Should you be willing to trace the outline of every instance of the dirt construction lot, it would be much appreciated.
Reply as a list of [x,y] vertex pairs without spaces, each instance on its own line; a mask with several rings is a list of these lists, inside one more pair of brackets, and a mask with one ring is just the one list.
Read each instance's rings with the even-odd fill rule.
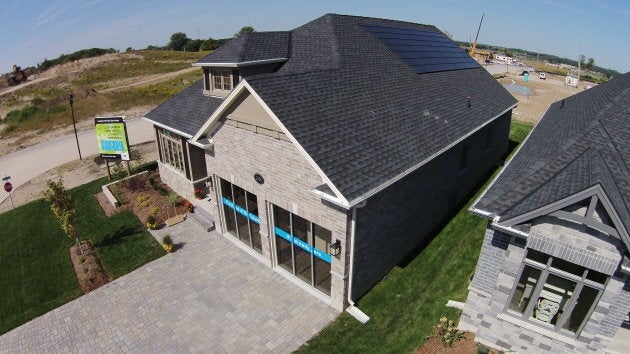
[[518,106],[513,110],[512,118],[516,120],[532,123],[536,123],[543,116],[549,105],[557,101],[580,92],[584,90],[587,86],[593,86],[597,85],[589,82],[580,82],[578,88],[572,87],[565,85],[565,77],[547,73],[546,81],[539,78],[539,73],[535,72],[530,75],[527,83],[522,76],[517,75],[524,69],[521,67],[510,66],[506,74],[506,65],[493,65],[487,68],[490,73],[506,75],[498,80],[501,84],[516,84],[524,86],[532,90],[530,95],[511,93],[519,102]]

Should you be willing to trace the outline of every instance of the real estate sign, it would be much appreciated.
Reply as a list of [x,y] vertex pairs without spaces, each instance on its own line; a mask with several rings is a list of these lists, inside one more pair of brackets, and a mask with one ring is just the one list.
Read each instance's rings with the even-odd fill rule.
[[130,160],[128,139],[124,117],[97,117],[95,120],[95,128],[99,151],[101,158],[113,159]]

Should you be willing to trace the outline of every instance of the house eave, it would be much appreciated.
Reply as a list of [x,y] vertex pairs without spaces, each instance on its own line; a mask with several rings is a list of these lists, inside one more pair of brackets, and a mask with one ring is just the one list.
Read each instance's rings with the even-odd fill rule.
[[288,60],[288,58],[272,58],[274,59],[269,59],[250,61],[240,62],[236,62],[202,63],[193,63],[192,66],[201,67],[234,67],[234,68],[250,66],[257,65],[271,64],[275,63],[284,62]]
[[369,191],[357,197],[349,202],[349,206],[352,207],[360,203],[400,180],[449,150],[454,146],[463,141],[483,128],[493,122],[504,114],[511,110],[519,104],[516,102],[497,115],[480,125],[463,136],[444,147],[422,161],[385,182]]
[[329,194],[316,189],[311,189],[309,192],[322,199],[344,209],[350,209],[350,205],[346,202],[336,197]]
[[144,119],[150,122],[154,125],[164,129],[166,129],[175,133],[188,139],[192,138],[192,135],[189,134],[163,124],[145,117],[141,118]]

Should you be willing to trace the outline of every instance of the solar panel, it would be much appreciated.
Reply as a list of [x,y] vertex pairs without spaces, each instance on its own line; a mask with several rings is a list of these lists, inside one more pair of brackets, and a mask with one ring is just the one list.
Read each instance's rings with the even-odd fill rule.
[[398,28],[370,25],[363,25],[363,27],[377,38],[394,53],[407,64],[419,73],[425,73],[466,69],[475,68],[479,67],[479,64],[441,32],[413,29]]

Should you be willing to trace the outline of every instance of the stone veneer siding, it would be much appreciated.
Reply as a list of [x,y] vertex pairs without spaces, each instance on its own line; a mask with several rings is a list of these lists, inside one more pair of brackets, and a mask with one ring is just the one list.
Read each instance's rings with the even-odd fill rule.
[[[348,255],[348,243],[346,239],[348,212],[324,202],[308,191],[324,183],[320,176],[291,142],[275,138],[230,125],[222,123],[213,135],[214,150],[206,155],[206,163],[209,176],[218,176],[256,195],[259,206],[260,229],[263,251],[262,260],[271,266],[276,257],[273,251],[274,235],[270,232],[268,215],[265,202],[271,203],[330,230],[332,234],[332,241],[339,239],[342,245],[342,254],[332,260],[331,292],[330,301],[331,305],[340,311],[344,308],[346,292],[346,259]],[[215,178],[212,202],[212,211],[217,221],[216,226],[219,233],[226,233],[219,209],[222,205],[218,200],[219,180]],[[260,173],[264,178],[264,184],[257,184],[254,179],[254,173]],[[240,242],[234,236],[226,235],[231,239]],[[309,290],[318,291],[305,284]]]
[[193,182],[187,179],[185,175],[180,171],[171,166],[160,161],[158,161],[158,166],[160,175],[160,179],[172,189],[176,193],[182,197],[190,201],[195,201]]
[[[417,248],[454,209],[488,174],[507,151],[511,112],[508,112],[458,144],[400,180],[368,199],[365,207],[357,209],[355,259],[352,295],[355,300],[364,294],[402,260]],[[460,162],[463,148],[467,154],[467,169],[460,172]]]
[[[630,277],[617,270],[611,276],[593,313],[579,336],[574,338],[550,331],[538,326],[519,319],[514,319],[503,312],[517,278],[525,253],[525,248],[533,246],[541,250],[548,250],[550,254],[569,254],[576,263],[593,262],[593,243],[583,248],[568,247],[572,244],[544,244],[540,237],[524,240],[487,227],[475,275],[469,289],[468,297],[459,324],[460,329],[475,332],[477,341],[502,350],[524,353],[557,352],[568,353],[605,352],[606,346],[617,330],[630,310]],[[599,267],[606,267],[608,263],[604,259]],[[581,240],[585,240],[589,235],[582,235]],[[594,243],[602,246],[602,241]],[[580,243],[574,239],[573,244]],[[570,236],[564,234],[565,239]]]

